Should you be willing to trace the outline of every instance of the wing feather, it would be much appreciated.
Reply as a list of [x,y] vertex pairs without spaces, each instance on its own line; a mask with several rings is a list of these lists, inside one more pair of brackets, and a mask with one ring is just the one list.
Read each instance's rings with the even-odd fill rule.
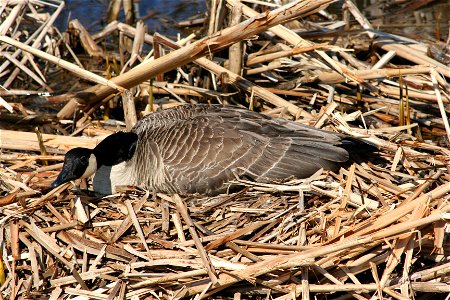
[[336,133],[327,132],[286,120],[276,119],[242,109],[214,106],[200,106],[186,105],[171,110],[153,114],[139,122],[133,131],[144,134],[146,138],[153,140],[158,146],[165,170],[172,185],[178,188],[180,192],[191,192],[210,193],[224,188],[226,183],[238,176],[247,176],[258,181],[265,181],[293,176],[303,178],[311,175],[320,168],[333,169],[337,168],[339,163],[348,161],[348,152],[340,146],[342,137]]

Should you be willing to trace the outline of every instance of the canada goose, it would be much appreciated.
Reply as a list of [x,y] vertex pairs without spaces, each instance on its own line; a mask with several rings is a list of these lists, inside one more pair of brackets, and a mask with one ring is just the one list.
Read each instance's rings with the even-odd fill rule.
[[349,160],[348,149],[366,143],[337,133],[328,132],[283,119],[277,119],[243,109],[210,105],[192,105],[188,104],[150,114],[135,125],[131,132],[117,132],[107,137],[93,149],[75,148],[67,152],[62,170],[51,186],[56,187],[71,180],[88,177],[96,173],[93,182],[95,191],[104,194],[114,193],[116,185],[132,185],[156,191],[168,193],[199,193],[214,194],[225,191],[228,187],[227,183],[237,177],[243,177],[262,182],[294,176],[298,178],[307,178],[321,168],[329,170],[336,170],[340,164]]

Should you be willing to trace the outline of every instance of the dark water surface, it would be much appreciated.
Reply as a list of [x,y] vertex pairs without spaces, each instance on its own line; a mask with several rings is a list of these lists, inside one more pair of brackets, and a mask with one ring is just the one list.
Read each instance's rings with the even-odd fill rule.
[[[163,34],[171,35],[175,34],[180,31],[174,27],[175,23],[195,15],[204,13],[206,10],[206,5],[205,0],[187,0],[183,1],[177,0],[142,0],[140,1],[135,1],[135,9],[136,19],[143,19],[150,31],[157,31]],[[64,31],[67,27],[68,21],[72,19],[77,19],[92,33],[99,31],[106,25],[105,21],[107,17],[108,7],[110,1],[104,0],[65,0],[66,6],[57,22],[57,26]],[[121,9],[120,20],[124,21],[123,9]]]

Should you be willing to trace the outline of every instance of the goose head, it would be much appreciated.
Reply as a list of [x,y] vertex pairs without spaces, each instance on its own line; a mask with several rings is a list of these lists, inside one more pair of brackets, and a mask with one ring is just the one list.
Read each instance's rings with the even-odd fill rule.
[[84,178],[90,177],[92,175],[96,172],[98,163],[95,155],[92,149],[78,147],[70,150],[66,153],[62,170],[55,181],[51,185],[52,188],[58,187],[60,185],[75,179]]
[[93,149],[78,147],[70,150],[66,153],[62,170],[55,181],[51,184],[51,188],[55,188],[67,182],[78,179],[87,178],[94,174],[101,166],[112,166],[131,159],[135,152],[137,144],[138,138],[137,134],[130,132],[117,132],[107,137],[102,141]]

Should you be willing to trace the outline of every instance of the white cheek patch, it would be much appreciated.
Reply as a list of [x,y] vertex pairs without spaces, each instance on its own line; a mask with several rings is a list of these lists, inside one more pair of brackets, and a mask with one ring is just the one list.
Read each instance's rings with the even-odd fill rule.
[[89,162],[88,166],[83,174],[80,178],[87,178],[94,174],[97,170],[97,163],[96,158],[94,154],[91,154],[89,158]]

